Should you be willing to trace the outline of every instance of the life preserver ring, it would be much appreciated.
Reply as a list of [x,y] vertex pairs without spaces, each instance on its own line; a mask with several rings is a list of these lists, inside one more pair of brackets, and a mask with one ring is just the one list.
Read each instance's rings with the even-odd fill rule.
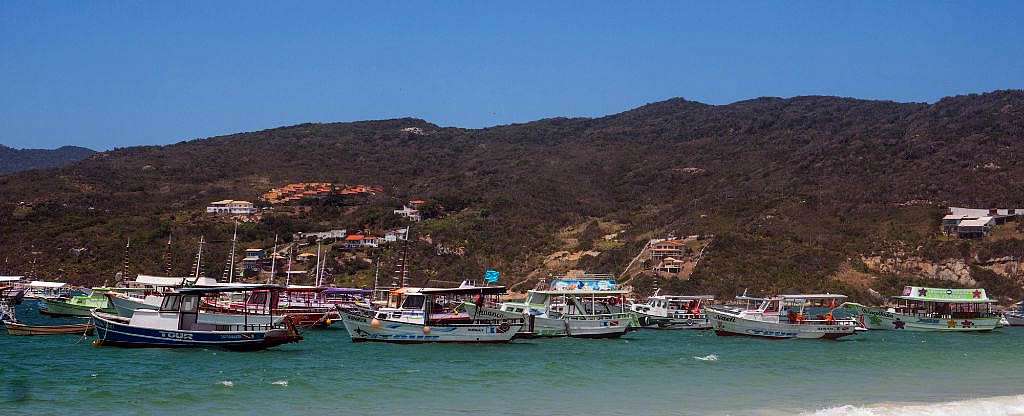
[[825,315],[825,319],[826,323],[834,323],[835,321],[835,320],[831,312]]

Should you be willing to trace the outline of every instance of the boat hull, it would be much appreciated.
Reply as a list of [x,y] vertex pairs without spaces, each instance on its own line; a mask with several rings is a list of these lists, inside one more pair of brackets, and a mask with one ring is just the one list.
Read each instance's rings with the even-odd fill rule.
[[522,328],[522,324],[505,322],[461,324],[439,325],[427,326],[418,324],[386,320],[378,320],[369,316],[369,312],[359,311],[340,310],[342,321],[353,342],[362,342],[366,341],[396,343],[505,343],[511,341],[516,334]]
[[1004,316],[1010,326],[1024,326],[1024,314],[1012,313],[1005,313]]
[[159,309],[159,305],[151,305],[141,301],[121,296],[117,296],[112,294],[108,294],[108,297],[111,307],[118,316],[127,318],[131,318],[136,310],[141,309],[147,309],[154,310]]
[[106,345],[139,348],[219,348],[246,351],[266,349],[288,343],[301,341],[302,337],[295,332],[287,329],[272,329],[265,331],[191,331],[145,328],[130,326],[124,319],[112,314],[94,313],[92,316],[97,338],[93,345],[102,346]]
[[999,317],[959,319],[927,318],[889,312],[882,309],[862,306],[850,306],[860,313],[859,321],[862,326],[871,330],[897,330],[931,332],[972,332],[993,331],[999,324]]
[[722,336],[746,336],[773,339],[836,339],[855,334],[855,326],[842,324],[820,324],[810,323],[798,324],[764,321],[749,319],[739,316],[735,313],[728,311],[723,311],[708,307],[704,311],[717,335]]
[[488,307],[479,307],[467,301],[464,305],[470,316],[483,316],[491,318],[521,319],[525,322],[522,329],[525,337],[567,337],[590,338],[617,338],[626,334],[633,319],[629,313],[614,314],[605,316],[597,316],[578,319],[573,318],[557,319],[505,311]]
[[711,328],[711,323],[705,315],[698,315],[695,317],[682,317],[676,318],[651,315],[640,312],[633,312],[636,317],[636,320],[641,328],[660,329],[693,329],[702,330]]
[[91,323],[50,326],[38,326],[26,325],[9,321],[2,322],[6,328],[9,335],[20,336],[45,335],[63,335],[67,334],[82,335],[92,335],[94,331],[94,327]]
[[96,306],[88,305],[81,305],[70,303],[66,301],[55,299],[43,299],[45,309],[41,309],[40,313],[53,316],[74,316],[87,317],[91,316],[91,311],[96,308]]

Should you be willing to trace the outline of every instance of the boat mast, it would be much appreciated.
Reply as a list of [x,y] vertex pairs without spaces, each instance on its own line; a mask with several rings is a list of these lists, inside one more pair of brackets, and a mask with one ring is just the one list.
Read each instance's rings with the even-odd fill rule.
[[228,283],[233,283],[234,267],[234,260],[236,247],[238,223],[239,222],[235,221],[234,226],[234,230],[229,258],[228,268],[224,271],[228,276]]
[[271,284],[275,275],[276,267],[276,260],[278,244],[278,236],[279,235],[275,234],[275,241],[273,250],[271,254],[272,262],[272,268],[270,273],[270,277],[268,279],[268,284]]
[[130,247],[130,236],[127,240],[123,257],[123,265],[121,275],[121,282],[122,286],[125,285],[128,280],[128,277],[130,269],[129,253]]
[[196,260],[195,272],[194,277],[198,283],[198,278],[200,274],[202,256],[203,246],[205,242],[204,240],[204,236],[201,236],[199,243],[197,255]]
[[286,277],[286,282],[285,286],[290,285],[290,279],[292,268],[292,258],[294,247],[294,240],[293,244],[289,246],[289,253],[287,266]]
[[169,234],[166,249],[164,255],[164,272],[166,276],[172,276],[172,256],[171,252],[172,244],[172,234]]
[[322,238],[318,238],[317,255],[317,262],[314,271],[314,286],[319,286],[320,271],[321,265],[321,252]]

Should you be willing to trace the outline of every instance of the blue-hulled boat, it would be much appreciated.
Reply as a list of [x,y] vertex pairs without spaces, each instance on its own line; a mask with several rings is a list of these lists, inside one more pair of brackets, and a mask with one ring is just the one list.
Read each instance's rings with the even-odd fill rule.
[[201,306],[203,296],[218,296],[224,293],[262,291],[281,291],[284,287],[273,285],[235,285],[226,287],[198,288],[182,288],[173,293],[165,294],[160,308],[156,310],[137,309],[131,318],[93,310],[92,317],[97,336],[93,344],[127,347],[147,347],[170,348],[185,347],[222,348],[236,350],[260,350],[303,340],[289,318],[273,315],[274,308],[267,304],[261,309],[247,309],[247,313],[235,315],[203,312]]

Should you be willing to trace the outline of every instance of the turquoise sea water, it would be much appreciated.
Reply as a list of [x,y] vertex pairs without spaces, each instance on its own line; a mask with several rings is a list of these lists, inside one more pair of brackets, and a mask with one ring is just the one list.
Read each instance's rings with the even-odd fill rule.
[[[839,341],[778,341],[716,336],[710,331],[640,331],[618,340],[559,339],[519,341],[506,345],[394,345],[351,342],[343,328],[306,332],[304,342],[262,352],[240,353],[215,350],[189,350],[96,348],[74,336],[24,337],[0,336],[0,415],[220,414],[237,415],[264,414],[452,415],[473,414],[516,415],[766,415],[817,412],[824,414],[902,414],[934,412],[939,403],[1024,393],[1024,329],[1006,328],[989,334],[956,334],[868,332]],[[958,410],[942,414],[1013,414],[1024,411],[1024,396],[961,404]],[[34,318],[31,304],[19,307],[23,318]],[[915,402],[927,404],[915,407],[890,407]]]

